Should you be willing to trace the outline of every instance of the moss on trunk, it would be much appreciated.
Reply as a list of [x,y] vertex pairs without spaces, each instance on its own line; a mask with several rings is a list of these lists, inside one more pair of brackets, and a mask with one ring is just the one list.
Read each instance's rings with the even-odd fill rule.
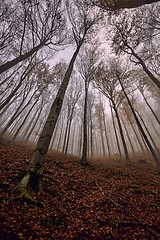
[[39,201],[37,201],[33,199],[31,193],[33,192],[39,195],[43,190],[42,177],[43,176],[39,176],[35,173],[26,173],[22,179],[13,190],[12,195],[12,201],[15,200],[21,200],[26,203],[33,206],[41,207],[45,206]]

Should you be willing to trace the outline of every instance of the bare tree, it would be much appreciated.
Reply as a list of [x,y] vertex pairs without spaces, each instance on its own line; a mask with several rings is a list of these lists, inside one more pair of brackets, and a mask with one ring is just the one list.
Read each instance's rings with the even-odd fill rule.
[[62,106],[67,87],[69,83],[70,77],[72,73],[74,64],[79,52],[82,45],[88,40],[87,38],[89,33],[93,33],[93,28],[95,24],[96,24],[100,17],[97,12],[93,12],[93,14],[90,14],[90,9],[89,5],[84,3],[83,1],[79,0],[75,4],[71,5],[67,5],[68,12],[70,21],[72,25],[73,38],[76,44],[76,48],[74,53],[69,64],[62,82],[58,91],[55,99],[50,109],[50,111],[39,138],[33,155],[29,165],[23,178],[19,183],[15,189],[14,193],[24,198],[28,198],[28,185],[30,185],[33,189],[35,185],[39,192],[42,190],[42,185],[43,167],[45,158],[51,139],[54,130],[56,125],[57,120],[59,116]]
[[81,162],[82,164],[86,164],[87,162],[87,151],[88,153],[87,144],[88,135],[87,132],[87,117],[88,113],[87,111],[88,99],[88,95],[89,85],[92,79],[93,79],[93,75],[96,69],[97,60],[98,61],[100,56],[98,52],[97,54],[97,47],[93,47],[95,48],[85,48],[83,49],[83,53],[81,53],[80,58],[78,63],[78,67],[80,74],[84,81],[85,85],[84,107],[83,118],[83,145]]
[[157,171],[160,172],[160,162],[159,158],[156,153],[149,140],[137,116],[135,111],[127,94],[124,85],[124,80],[125,80],[129,77],[130,73],[121,69],[123,68],[121,67],[119,62],[114,60],[112,63],[112,67],[119,82],[123,92],[125,96],[130,107],[136,122],[139,129],[152,155],[157,167]]
[[117,77],[115,77],[114,71],[110,67],[102,66],[101,66],[96,73],[95,79],[95,83],[97,87],[109,100],[111,104],[111,106],[114,110],[117,120],[120,134],[122,142],[126,160],[127,165],[128,164],[130,164],[129,154],[128,151],[126,142],[124,136],[123,129],[121,124],[120,117],[118,111],[118,107],[124,97],[121,90],[120,91],[118,87],[119,83]]
[[[12,13],[12,23],[15,18],[16,24],[14,27],[15,32],[13,34],[13,24],[11,23],[7,24],[8,10],[6,12],[6,19],[4,19],[5,15],[3,15],[4,22],[7,26],[7,33],[2,33],[1,39],[2,43],[6,45],[6,39],[8,35],[9,40],[7,40],[8,46],[4,49],[4,56],[8,47],[15,50],[10,55],[11,59],[7,59],[7,61],[2,63],[0,67],[0,74],[1,74],[19,63],[30,57],[35,53],[45,46],[52,48],[54,51],[59,48],[59,46],[64,44],[64,40],[65,38],[64,34],[65,24],[65,19],[62,14],[61,0],[57,0],[51,1],[52,0],[42,1],[38,0],[28,1],[21,1],[19,0],[16,4],[11,4],[13,9],[11,9]],[[10,35],[12,31],[11,38]]]
[[115,31],[114,36],[112,40],[113,40],[112,46],[116,53],[117,54],[126,53],[130,56],[130,60],[136,64],[141,65],[144,71],[149,77],[156,85],[159,89],[160,87],[160,82],[158,78],[154,75],[140,55],[137,52],[136,54],[136,49],[143,43],[141,37],[141,31],[139,30],[137,30],[137,28],[135,24],[135,20],[134,16],[130,23],[127,18],[128,17],[122,16],[116,23],[112,23],[114,24]]

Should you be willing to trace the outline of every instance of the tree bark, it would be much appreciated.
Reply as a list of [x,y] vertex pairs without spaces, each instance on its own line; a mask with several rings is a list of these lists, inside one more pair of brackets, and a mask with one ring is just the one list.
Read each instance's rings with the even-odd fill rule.
[[26,171],[26,173],[22,180],[21,180],[17,186],[14,191],[14,193],[22,194],[22,191],[23,193],[24,197],[27,192],[27,186],[29,185],[35,190],[36,188],[38,192],[42,192],[42,184],[43,168],[45,157],[47,153],[51,139],[54,130],[61,110],[65,94],[70,78],[73,69],[74,63],[81,47],[82,43],[76,48],[68,67],[63,80],[57,94],[55,99],[52,105],[48,116],[37,143],[32,158],[28,167]]

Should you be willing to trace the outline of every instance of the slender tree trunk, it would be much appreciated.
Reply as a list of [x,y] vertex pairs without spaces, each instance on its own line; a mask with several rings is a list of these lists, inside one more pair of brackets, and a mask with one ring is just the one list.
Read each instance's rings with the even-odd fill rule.
[[82,127],[81,125],[79,132],[79,140],[78,138],[79,145],[78,143],[79,148],[78,151],[79,149],[78,153],[79,151],[79,156],[83,155],[82,154],[82,145],[83,131]]
[[138,134],[135,129],[131,121],[129,119],[130,125],[131,126],[133,131],[135,135],[137,140],[138,140],[139,145],[144,155],[145,153],[144,146],[143,145],[139,138]]
[[90,142],[91,156],[91,160],[93,157],[93,123],[92,116],[91,107],[89,107],[90,122]]
[[119,141],[117,132],[116,128],[115,123],[113,112],[112,106],[110,105],[112,119],[113,125],[114,130],[117,144],[118,149],[120,157],[120,159],[122,159],[122,155]]
[[133,114],[135,118],[137,125],[140,130],[140,131],[142,134],[149,149],[152,154],[153,157],[156,163],[157,169],[160,174],[160,161],[155,152],[149,140],[148,139],[148,138],[143,129],[136,114],[130,101],[128,97],[121,81],[118,75],[117,77],[119,80],[119,82],[121,86],[127,100]]
[[107,127],[106,124],[104,111],[102,111],[102,115],[104,127],[104,131],[106,139],[108,151],[109,159],[111,156],[111,152],[109,142],[107,131]]
[[101,138],[102,148],[103,156],[105,156],[106,155],[104,141],[104,137],[103,133],[104,133],[103,129],[102,116],[100,111],[98,108],[98,112],[99,124],[100,134]]
[[24,125],[30,114],[34,107],[38,101],[40,96],[39,96],[34,103],[28,112],[20,125],[17,129],[12,139],[13,143],[14,142],[17,136]]
[[41,107],[39,112],[36,118],[34,118],[34,121],[32,126],[29,132],[25,138],[25,143],[27,143],[28,142],[31,135],[33,131],[34,130],[37,123],[39,119],[42,112],[43,107]]
[[67,138],[69,126],[69,118],[67,118],[66,126],[64,138],[62,150],[63,154],[65,151],[65,149]]
[[1,65],[0,68],[0,74],[6,71],[12,67],[16,65],[21,62],[30,57],[41,48],[42,48],[46,41],[44,41],[37,46],[33,48],[28,52],[17,57],[12,60],[11,60],[6,63]]
[[70,146],[71,151],[69,152],[73,155],[77,153],[75,151],[76,147],[75,149],[76,135],[76,128],[74,123],[73,129],[72,138]]
[[71,128],[72,120],[72,116],[70,116],[68,127],[68,131],[66,144],[65,149],[65,154],[67,154],[68,150],[69,143],[70,135]]
[[142,91],[139,89],[139,90],[145,101],[145,102],[152,113],[159,124],[160,126],[160,121],[156,115],[152,108],[148,102],[147,99]]
[[26,127],[22,133],[20,137],[22,139],[23,139],[24,142],[27,143],[27,137],[29,134],[31,130],[31,134],[37,122],[38,114],[39,113],[34,113],[36,114],[32,116],[32,119],[31,117],[29,122],[28,122]]
[[83,121],[83,144],[82,155],[81,162],[82,164],[86,164],[87,162],[87,149],[88,151],[87,146],[87,106],[88,92],[88,88],[86,80],[85,83],[85,97],[84,106]]
[[138,60],[142,67],[144,71],[150,78],[157,86],[159,89],[160,87],[160,82],[151,72],[147,67],[143,60],[137,55],[131,47],[127,44],[125,45],[131,50],[131,54]]
[[[1,131],[0,136],[3,137],[6,132],[11,125],[12,125],[15,120],[16,119],[17,119],[20,114],[24,109],[24,108],[20,111],[19,111],[27,97],[29,93],[29,92],[28,90],[27,95],[23,96],[23,98],[20,104],[17,109],[13,115],[10,119],[9,121],[3,130]],[[28,103],[24,106],[26,107],[28,104]]]
[[[2,118],[3,114],[6,113],[7,109],[8,110],[12,103],[16,102],[15,101],[18,97],[19,96],[14,96],[14,97],[3,109],[0,113],[0,118]],[[2,125],[2,124],[1,123],[1,125]]]
[[[64,126],[64,122],[63,120],[61,127],[60,133],[57,146],[57,150],[60,151],[61,142],[63,134]],[[56,136],[56,135],[55,134],[55,136]],[[53,143],[54,143],[54,142],[53,141]]]
[[130,163],[129,155],[126,143],[124,136],[123,131],[120,120],[118,112],[116,107],[114,103],[115,102],[112,102],[113,106],[113,110],[114,109],[118,124],[120,135],[121,137],[124,150],[126,161],[127,164],[131,164]]
[[153,138],[150,133],[145,123],[145,122],[138,111],[136,111],[138,115],[141,120],[141,122],[142,122],[144,127],[146,130],[146,131],[152,142],[154,147],[157,151],[159,154],[159,151],[153,139]]
[[135,151],[131,140],[130,136],[128,132],[128,130],[126,126],[124,121],[122,120],[124,119],[121,119],[126,133],[128,140],[130,144],[132,151],[134,157],[135,155]]

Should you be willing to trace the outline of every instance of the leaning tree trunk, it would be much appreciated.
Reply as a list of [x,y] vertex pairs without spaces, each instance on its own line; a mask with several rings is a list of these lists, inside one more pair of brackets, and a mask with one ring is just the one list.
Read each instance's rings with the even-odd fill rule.
[[147,133],[151,140],[154,147],[157,151],[158,154],[159,152],[159,151],[158,147],[157,147],[155,142],[149,130],[148,131],[148,127],[147,127],[145,122],[138,111],[136,111],[143,125],[146,130]]
[[9,61],[4,64],[3,63],[0,67],[0,74],[6,71],[19,63],[30,57],[40,49],[43,47],[46,41],[46,40],[40,43],[40,44],[33,48],[29,51],[28,52],[17,57],[12,60]]
[[122,155],[119,141],[117,132],[114,118],[113,111],[111,104],[110,102],[110,104],[111,113],[112,119],[113,127],[115,135],[117,146],[119,153],[120,159],[122,159]]
[[122,122],[127,136],[129,142],[132,150],[133,156],[135,156],[135,152],[131,138],[127,128],[123,119],[122,118]]
[[150,70],[149,70],[144,62],[141,57],[138,56],[131,47],[127,44],[126,43],[126,47],[131,50],[131,55],[132,55],[137,59],[139,63],[142,67],[144,71],[156,85],[159,89],[160,87],[160,83],[159,79],[154,76]]
[[143,90],[142,92],[139,88],[139,90],[145,101],[145,102],[152,113],[159,124],[160,126],[160,121],[153,110],[148,101],[143,92]]
[[129,99],[125,90],[121,81],[121,80],[117,74],[117,77],[118,79],[122,89],[127,100],[132,112],[138,127],[140,131],[141,132],[144,139],[153,157],[153,158],[155,161],[157,168],[158,173],[160,173],[160,161],[155,152],[146,134],[141,125],[133,107]]
[[124,150],[126,162],[126,164],[130,165],[128,164],[130,164],[130,160],[128,151],[126,142],[124,136],[123,131],[120,120],[118,112],[114,102],[112,102],[113,106],[113,110],[114,109],[118,124],[120,134]]
[[45,157],[47,153],[49,147],[53,132],[55,128],[62,106],[65,94],[70,78],[73,69],[74,63],[79,52],[80,48],[82,44],[80,44],[76,49],[73,55],[60,87],[57,94],[55,99],[52,105],[48,116],[35,148],[32,158],[29,165],[23,178],[18,184],[14,190],[14,194],[16,194],[25,198],[28,198],[28,187],[29,187],[40,192],[42,191],[42,184],[43,168]]

